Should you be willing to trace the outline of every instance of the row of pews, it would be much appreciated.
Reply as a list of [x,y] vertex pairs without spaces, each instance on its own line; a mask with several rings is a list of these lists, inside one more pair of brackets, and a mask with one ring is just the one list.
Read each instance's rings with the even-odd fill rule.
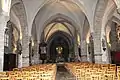
[[[76,78],[76,80],[120,80],[120,66],[116,66],[115,64],[96,64],[85,62],[72,62],[70,63],[65,63],[65,66],[71,74],[72,73]],[[19,68],[14,68],[13,71],[0,72],[0,80],[56,80],[56,76],[57,68],[56,64],[43,64],[39,65],[36,65],[27,67]]]
[[96,64],[84,62],[80,62],[78,63],[66,63],[65,66],[76,78],[76,80],[120,80],[120,66],[116,66],[115,64]]
[[36,65],[27,67],[19,68],[14,68],[13,71],[1,72],[0,73],[0,80],[55,80],[56,78],[56,71],[57,67],[56,69],[56,64],[43,64],[41,65]]

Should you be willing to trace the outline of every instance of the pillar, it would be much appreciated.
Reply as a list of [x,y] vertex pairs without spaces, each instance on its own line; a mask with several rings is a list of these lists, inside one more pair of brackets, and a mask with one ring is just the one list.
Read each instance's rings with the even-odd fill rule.
[[29,41],[27,32],[25,32],[23,33],[22,46],[22,67],[30,66],[29,65]]
[[77,41],[77,37],[75,37],[74,41],[74,45],[75,57],[76,62],[77,61],[81,61],[79,54],[78,47],[79,49]]
[[22,68],[22,54],[20,55],[21,54],[17,54],[18,58],[18,68]]
[[1,13],[0,16],[0,71],[3,71],[3,67],[4,59],[4,29],[6,26],[7,21],[6,20],[6,16]]
[[109,50],[108,47],[106,36],[103,35],[102,42],[102,62],[108,64],[110,63],[110,58],[111,56],[108,50]]
[[102,59],[101,46],[101,38],[100,33],[96,31],[96,33],[94,33],[94,55],[95,63],[102,63]]
[[39,47],[39,43],[38,45],[37,41],[33,41],[35,42],[34,45],[34,51],[33,56],[34,64],[39,64],[39,52],[38,54]]
[[18,38],[17,45],[17,64],[18,68],[21,68],[22,66],[22,47],[21,42]]
[[106,8],[106,6],[108,2],[107,0],[98,0],[98,4],[97,2],[98,6],[97,4],[96,9],[94,20],[94,28],[93,26],[94,30],[93,34],[94,46],[94,55],[95,63],[102,63],[102,58],[101,45],[102,41],[101,40],[101,32],[102,22],[104,14],[104,12]]
[[90,43],[87,43],[87,58],[88,62],[92,62],[92,60],[91,53],[92,55],[91,50]]
[[86,40],[81,40],[81,61],[85,62],[88,61],[87,58],[87,44]]
[[116,51],[117,49],[118,40],[116,28],[117,27],[116,23],[112,22],[111,26],[110,37],[111,50],[112,51]]
[[94,45],[93,34],[91,32],[89,39],[88,48],[88,52],[89,62],[95,63],[93,62],[95,62],[94,55]]
[[4,57],[4,35],[5,29],[7,25],[7,20],[8,22],[9,17],[7,12],[1,11],[0,14],[0,71],[3,71]]
[[[1,3],[0,8],[0,71],[3,71],[4,57],[4,34],[5,28],[7,24],[7,22],[9,18],[9,13],[11,4],[11,0],[8,0],[4,1],[6,0],[1,0],[0,3]],[[2,3],[3,1],[4,3],[4,4]],[[1,5],[3,4],[4,6]]]

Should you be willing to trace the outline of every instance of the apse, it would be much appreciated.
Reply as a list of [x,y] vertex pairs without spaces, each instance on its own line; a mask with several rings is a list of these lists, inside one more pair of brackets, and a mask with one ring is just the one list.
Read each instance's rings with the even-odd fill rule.
[[54,34],[53,33],[49,39],[48,38],[47,45],[48,43],[47,49],[48,49],[47,53],[48,57],[48,61],[53,62],[58,62],[56,63],[61,62],[68,62],[69,59],[70,61],[70,56],[68,56],[72,53],[69,52],[71,44],[72,37],[67,33],[65,32],[60,31],[56,31]]

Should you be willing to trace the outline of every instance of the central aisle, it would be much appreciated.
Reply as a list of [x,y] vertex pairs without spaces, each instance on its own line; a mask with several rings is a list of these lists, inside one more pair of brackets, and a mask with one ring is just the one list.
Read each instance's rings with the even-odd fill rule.
[[74,76],[64,67],[64,64],[57,64],[57,69],[56,80],[76,80]]

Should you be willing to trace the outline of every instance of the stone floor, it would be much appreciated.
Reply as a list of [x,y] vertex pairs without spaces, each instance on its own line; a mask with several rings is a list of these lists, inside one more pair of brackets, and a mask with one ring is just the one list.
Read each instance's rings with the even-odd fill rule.
[[65,65],[57,65],[57,69],[56,80],[76,80],[74,76],[63,66]]

